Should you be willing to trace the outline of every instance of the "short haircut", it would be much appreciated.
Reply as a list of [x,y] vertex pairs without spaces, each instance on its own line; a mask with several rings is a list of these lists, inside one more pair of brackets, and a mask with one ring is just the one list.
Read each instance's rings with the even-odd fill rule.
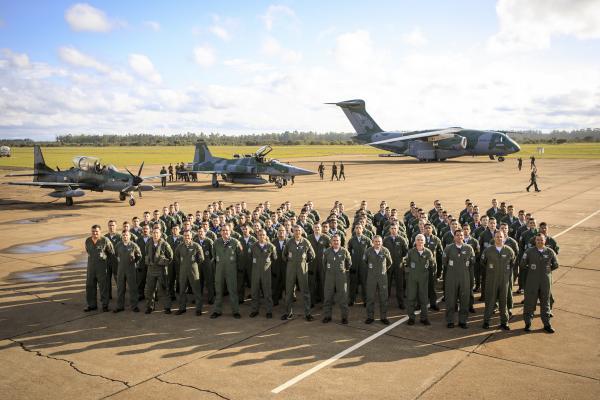
[[96,224],[92,225],[91,229],[93,230],[96,229],[101,229],[101,226],[99,224]]

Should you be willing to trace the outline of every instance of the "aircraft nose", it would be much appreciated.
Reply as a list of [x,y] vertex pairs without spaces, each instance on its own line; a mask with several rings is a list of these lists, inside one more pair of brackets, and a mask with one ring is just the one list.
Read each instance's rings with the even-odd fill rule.
[[515,152],[515,153],[520,151],[521,149],[518,143],[517,143],[513,140],[511,138],[511,143],[513,148],[513,152]]
[[302,175],[310,175],[317,174],[314,172],[309,170],[293,166],[295,167],[290,167],[290,171],[291,175],[301,176]]

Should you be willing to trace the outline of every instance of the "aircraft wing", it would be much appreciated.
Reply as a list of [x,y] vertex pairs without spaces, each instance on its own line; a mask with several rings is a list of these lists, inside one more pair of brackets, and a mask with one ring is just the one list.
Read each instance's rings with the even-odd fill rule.
[[437,141],[453,137],[458,132],[462,131],[462,128],[449,128],[445,129],[431,131],[413,134],[409,134],[402,136],[386,139],[369,143],[366,145],[374,145],[402,141],[418,139],[426,139],[429,141]]
[[70,182],[8,182],[8,184],[13,185],[31,186],[48,187],[59,189],[62,188],[78,188],[85,189],[90,187],[90,185]]
[[167,177],[170,175],[168,174],[160,174],[158,175],[150,176],[146,176],[142,177],[142,179],[147,180],[155,179],[158,178]]
[[213,174],[219,174],[226,173],[225,171],[221,171],[203,170],[192,170],[190,171],[179,172],[181,173],[185,173],[187,174],[192,173],[196,173]]

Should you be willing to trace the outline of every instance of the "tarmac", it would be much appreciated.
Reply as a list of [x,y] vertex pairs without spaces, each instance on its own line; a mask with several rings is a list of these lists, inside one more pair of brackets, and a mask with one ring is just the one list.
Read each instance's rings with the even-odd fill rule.
[[[500,163],[481,158],[465,158],[438,163],[422,163],[405,159],[386,159],[370,156],[344,157],[347,181],[320,181],[318,175],[297,178],[295,185],[278,189],[271,185],[245,187],[226,184],[214,190],[208,177],[200,177],[200,183],[173,183],[143,195],[134,208],[118,200],[116,192],[89,193],[70,207],[47,196],[48,190],[2,185],[0,228],[0,390],[5,399],[167,399],[451,399],[600,399],[600,160],[537,160],[541,193],[528,192],[529,164],[518,172],[515,159]],[[383,199],[404,213],[412,199],[427,211],[438,198],[444,207],[458,214],[468,197],[486,211],[493,197],[534,213],[538,221],[546,221],[560,246],[559,269],[554,272],[554,335],[544,333],[537,313],[531,334],[523,331],[521,296],[517,294],[510,332],[497,330],[497,313],[489,330],[482,329],[483,304],[477,301],[467,329],[446,329],[443,311],[430,313],[432,326],[406,326],[406,313],[398,308],[392,295],[389,308],[391,329],[378,322],[365,326],[365,310],[360,302],[350,309],[350,324],[341,326],[338,308],[334,308],[333,323],[321,324],[321,305],[312,310],[316,321],[280,321],[283,305],[276,306],[273,319],[266,319],[264,313],[251,320],[249,301],[241,306],[242,320],[232,319],[227,298],[222,318],[209,320],[210,306],[205,305],[205,314],[197,318],[191,306],[185,315],[118,313],[84,312],[85,258],[83,243],[92,224],[100,223],[105,231],[108,219],[126,220],[177,200],[186,213],[204,209],[207,203],[221,199],[227,204],[245,200],[251,208],[260,201],[270,200],[273,207],[288,199],[297,211],[305,201],[312,200],[324,216],[336,199],[342,201],[351,215],[364,198],[374,212]],[[314,172],[321,159],[289,160]],[[301,314],[301,295],[293,308]],[[326,160],[328,174],[333,158]],[[146,171],[157,171],[161,166],[152,166]]]

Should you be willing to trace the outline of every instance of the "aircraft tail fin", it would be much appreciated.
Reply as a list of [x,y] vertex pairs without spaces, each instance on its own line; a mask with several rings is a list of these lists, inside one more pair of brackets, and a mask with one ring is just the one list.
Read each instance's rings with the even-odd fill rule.
[[41,149],[39,145],[34,145],[34,176],[33,181],[36,182],[39,180],[39,176],[48,173],[54,172],[54,170],[47,166],[44,159]]
[[196,143],[195,152],[193,163],[194,161],[194,164],[199,163],[205,162],[214,159],[207,146],[205,141],[202,140]]
[[378,133],[383,131],[368,113],[367,113],[364,100],[358,99],[350,100],[334,103],[326,103],[329,104],[334,104],[340,107],[347,117],[358,135],[360,139],[364,138],[368,140],[372,134]]

